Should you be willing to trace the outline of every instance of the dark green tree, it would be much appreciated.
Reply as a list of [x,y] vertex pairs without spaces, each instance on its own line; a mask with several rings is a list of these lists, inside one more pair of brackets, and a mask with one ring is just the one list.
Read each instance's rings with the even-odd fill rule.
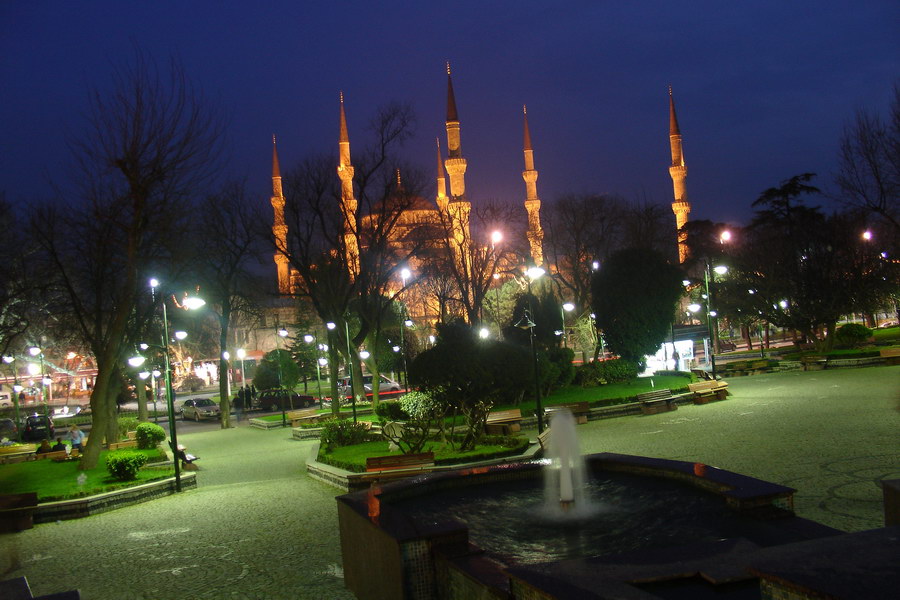
[[641,362],[645,355],[655,353],[662,343],[668,337],[682,290],[683,273],[679,267],[666,261],[658,251],[645,248],[631,248],[614,253],[592,281],[593,308],[597,318],[598,328],[602,330],[609,349],[626,360]]
[[410,381],[414,386],[422,389],[446,405],[449,416],[463,416],[466,430],[460,446],[462,450],[472,449],[482,434],[488,413],[495,404],[513,403],[519,399],[531,381],[530,353],[523,347],[513,343],[479,339],[474,328],[459,322],[438,326],[438,340],[434,346],[418,355],[410,365]]
[[293,391],[299,381],[300,375],[300,369],[288,350],[282,349],[267,352],[257,367],[254,382],[255,387],[260,390],[271,389],[282,389]]

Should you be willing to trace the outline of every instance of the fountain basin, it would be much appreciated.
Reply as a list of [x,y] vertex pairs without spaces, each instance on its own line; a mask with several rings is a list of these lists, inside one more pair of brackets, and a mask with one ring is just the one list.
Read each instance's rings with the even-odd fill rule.
[[[527,546],[539,562],[542,540],[536,537],[536,523],[527,510],[512,517],[523,541],[501,540],[500,551],[490,552],[481,547],[483,534],[477,525],[474,530],[452,514],[466,518],[466,509],[450,509],[441,504],[448,496],[460,494],[487,501],[497,496],[496,489],[527,487],[526,480],[534,481],[540,497],[542,460],[423,475],[337,498],[346,585],[361,599],[418,598],[525,597],[515,587],[511,569],[537,568],[537,561],[503,550],[515,545]],[[712,543],[720,538],[740,537],[757,548],[838,533],[834,530],[794,517],[792,503],[793,489],[700,464],[606,453],[586,456],[588,474],[601,488],[622,473],[625,480],[638,476],[649,479],[661,497],[649,512],[655,520],[652,528],[665,530],[663,537],[650,539],[646,544],[624,548],[640,554],[688,543]],[[699,521],[708,520],[710,505],[718,516],[727,513],[741,526],[727,525],[723,531],[706,530],[701,534],[665,531],[667,521],[688,519],[695,510]],[[585,557],[612,555],[624,550],[616,541],[609,547],[598,547],[596,541],[568,544],[563,535],[563,553],[544,555],[544,559],[558,564],[576,559],[569,551],[574,546]],[[691,487],[689,497],[701,489],[703,511],[695,504],[672,495],[672,489]],[[422,512],[419,508],[435,499],[436,510]],[[528,598],[553,598],[530,589]],[[621,521],[649,519],[623,515],[616,518]],[[497,505],[497,521],[509,510]],[[490,530],[490,510],[485,519]]]

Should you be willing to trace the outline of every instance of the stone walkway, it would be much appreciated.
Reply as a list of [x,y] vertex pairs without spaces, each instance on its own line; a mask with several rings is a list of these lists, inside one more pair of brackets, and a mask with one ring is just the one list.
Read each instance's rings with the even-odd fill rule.
[[[0,578],[26,575],[36,596],[78,587],[86,600],[155,599],[340,599],[353,597],[343,586],[334,489],[306,477],[303,467],[313,443],[291,440],[288,430],[251,430],[244,421],[239,429],[189,434],[179,439],[201,458],[198,490],[84,519],[43,525],[25,532],[0,536]],[[726,401],[657,415],[597,421],[579,427],[583,452],[611,451],[703,462],[798,488],[795,507],[800,515],[849,531],[882,526],[881,493],[875,482],[883,478],[900,478],[900,366],[813,372],[796,372],[731,379],[732,397]]]

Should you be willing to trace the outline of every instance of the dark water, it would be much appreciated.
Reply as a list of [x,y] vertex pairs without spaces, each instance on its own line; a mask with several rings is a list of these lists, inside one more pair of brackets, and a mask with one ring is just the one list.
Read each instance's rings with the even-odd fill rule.
[[539,479],[492,483],[446,491],[431,497],[409,499],[392,504],[417,520],[438,521],[454,518],[468,524],[470,540],[507,565],[535,563],[587,556],[597,556],[650,548],[660,548],[745,535],[759,525],[754,520],[739,516],[727,508],[721,498],[681,483],[622,474],[590,479],[586,490],[590,508],[571,518],[559,518],[558,511],[546,509],[543,497],[543,482]]

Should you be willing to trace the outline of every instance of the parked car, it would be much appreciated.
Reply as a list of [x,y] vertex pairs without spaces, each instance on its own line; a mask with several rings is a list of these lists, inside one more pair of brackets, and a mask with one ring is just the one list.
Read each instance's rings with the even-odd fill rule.
[[5,439],[14,440],[18,439],[18,428],[14,420],[9,418],[2,418],[0,421],[0,439],[7,438]]
[[305,396],[297,393],[279,389],[264,390],[259,392],[256,401],[256,405],[263,410],[277,411],[283,409],[295,409],[311,407],[316,403],[316,399],[312,396]]
[[212,400],[208,398],[197,398],[184,401],[182,409],[182,419],[185,420],[191,418],[196,421],[206,418],[218,418],[220,411],[219,406]]
[[[379,392],[393,392],[400,391],[401,387],[399,383],[390,379],[384,375],[379,375]],[[339,390],[344,396],[348,396],[351,390],[350,385],[350,379],[346,377],[339,379]],[[373,389],[373,374],[362,375],[364,390],[368,393],[372,393]]]
[[55,433],[55,428],[52,419],[46,416],[37,414],[26,417],[24,425],[22,429],[22,438],[29,441],[38,440],[47,438],[52,439]]

